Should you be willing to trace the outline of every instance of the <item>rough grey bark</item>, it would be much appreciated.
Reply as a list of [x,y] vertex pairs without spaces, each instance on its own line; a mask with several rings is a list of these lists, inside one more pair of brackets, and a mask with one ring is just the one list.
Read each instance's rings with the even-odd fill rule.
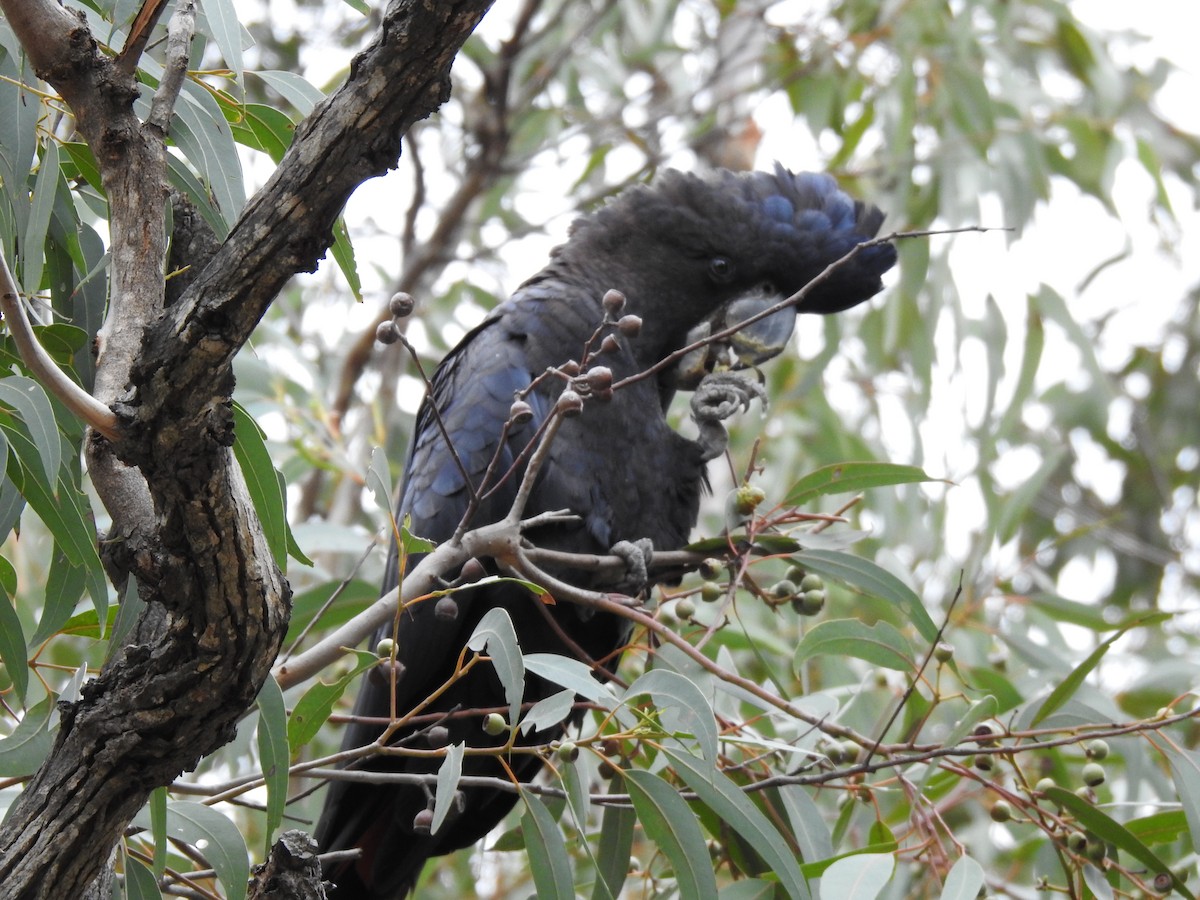
[[[118,648],[78,703],[64,706],[56,746],[14,807],[0,834],[0,898],[77,897],[98,874],[127,824],[151,793],[230,739],[240,715],[253,702],[276,654],[288,619],[290,590],[270,554],[231,452],[230,363],[289,276],[314,267],[331,242],[331,225],[355,186],[395,165],[403,133],[448,97],[450,63],[491,0],[444,3],[398,0],[387,5],[376,40],[354,59],[347,82],[309,116],[271,181],[249,203],[228,238],[180,298],[163,305],[164,131],[155,119],[142,123],[131,112],[137,88],[127,66],[101,53],[83,21],[49,0],[0,0],[2,9],[38,71],[67,101],[100,166],[110,201],[112,252],[110,304],[97,371],[96,395],[118,413],[118,439],[90,438],[89,457],[93,481],[115,524],[105,548],[109,572],[134,576],[148,608],[124,647]],[[188,4],[179,3],[171,34],[186,44]],[[151,108],[161,111],[174,100],[162,95]]]

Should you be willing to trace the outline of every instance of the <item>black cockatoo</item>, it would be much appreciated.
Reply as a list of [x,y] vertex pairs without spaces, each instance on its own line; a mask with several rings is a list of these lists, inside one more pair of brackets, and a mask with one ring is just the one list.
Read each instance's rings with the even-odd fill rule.
[[[624,313],[641,318],[636,338],[607,326],[617,345],[592,359],[619,380],[643,371],[699,337],[737,323],[803,287],[830,265],[876,234],[884,217],[878,209],[849,198],[828,175],[790,172],[778,165],[773,173],[691,175],[666,170],[651,185],[632,187],[573,225],[568,242],[553,251],[550,262],[463,339],[438,367],[411,444],[397,519],[408,517],[411,533],[439,542],[452,537],[469,504],[464,473],[477,487],[498,452],[494,473],[506,473],[554,407],[565,379],[544,377],[524,398],[532,419],[504,430],[516,396],[548,369],[581,357],[605,317],[602,299],[612,289],[625,295]],[[706,461],[718,452],[704,440],[689,440],[670,428],[665,413],[675,391],[702,388],[709,370],[724,357],[735,369],[778,354],[790,336],[795,313],[791,309],[761,320],[724,344],[696,351],[651,376],[586,402],[580,415],[562,421],[524,513],[568,510],[575,518],[525,533],[535,545],[565,551],[602,554],[619,544],[670,550],[684,546],[697,517]],[[431,796],[422,785],[371,784],[331,782],[316,835],[322,851],[361,848],[361,858],[325,868],[340,900],[399,898],[411,891],[426,859],[471,845],[491,831],[516,802],[514,793],[469,788],[436,834],[413,824]],[[403,715],[449,679],[466,642],[485,611],[502,605],[511,616],[523,651],[577,655],[578,649],[612,669],[630,633],[625,620],[562,602],[544,607],[518,584],[502,583],[458,592],[452,616],[429,600],[402,610],[396,635],[396,712]],[[798,311],[826,314],[850,308],[881,290],[881,276],[896,260],[893,246],[866,247],[810,291]],[[504,707],[505,695],[491,666],[479,665],[422,712],[432,713]],[[485,735],[479,716],[446,716],[436,734],[437,744],[500,745],[505,738]],[[498,521],[510,510],[520,478],[511,475],[479,502],[470,527]],[[389,678],[372,673],[364,681],[354,712],[363,717],[387,717],[391,706]],[[364,769],[431,774],[438,759],[392,756],[371,758]],[[359,723],[348,728],[343,747],[361,747],[381,735],[380,727]],[[466,756],[463,774],[506,776],[491,757]],[[507,762],[519,779],[530,780],[541,766],[532,755],[512,755]],[[561,689],[530,677],[524,700],[541,699]],[[558,571],[554,574],[581,587],[599,587],[594,575]],[[428,748],[430,733],[399,732],[407,746]],[[520,738],[543,744],[559,736],[560,728]],[[393,552],[385,591],[396,584],[396,556]],[[458,454],[457,463],[447,449],[442,426]],[[576,646],[566,645],[547,618]],[[440,410],[440,428],[430,407]]]

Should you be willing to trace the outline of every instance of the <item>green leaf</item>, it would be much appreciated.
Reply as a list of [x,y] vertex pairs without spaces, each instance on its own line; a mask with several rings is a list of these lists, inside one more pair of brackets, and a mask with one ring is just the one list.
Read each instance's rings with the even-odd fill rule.
[[339,216],[333,227],[334,240],[331,250],[333,257],[344,275],[356,301],[362,302],[362,292],[361,279],[358,272],[354,249],[344,219]]
[[94,190],[98,192],[101,197],[106,197],[97,163],[87,144],[82,142],[63,142],[61,145],[80,174]]
[[1165,613],[1157,613],[1148,615],[1136,616],[1120,626],[1114,634],[1105,640],[1052,691],[1041,704],[1037,713],[1030,722],[1030,727],[1035,727],[1058,709],[1073,696],[1079,687],[1100,661],[1114,642],[1130,629],[1144,625],[1154,625],[1170,619],[1172,615]]
[[263,531],[277,566],[285,568],[289,549],[298,561],[309,566],[314,564],[298,548],[287,520],[285,486],[266,446],[264,433],[244,407],[235,401],[232,406],[235,432],[234,454],[244,477],[253,505],[263,527]]
[[242,27],[239,21],[236,8],[232,0],[205,0],[203,10],[209,26],[212,39],[219,48],[226,63],[233,72],[235,80],[240,84],[243,79],[242,38]]
[[351,671],[331,684],[326,684],[319,681],[307,690],[296,704],[288,721],[287,731],[290,754],[294,755],[315,736],[327,720],[334,706],[343,694],[347,686],[364,671],[379,663],[379,658],[372,651],[356,650],[357,663]]
[[895,861],[891,854],[862,853],[842,858],[836,861],[825,870],[821,878],[821,900],[874,900],[885,888],[892,875]]
[[122,882],[125,900],[161,900],[162,895],[154,874],[151,869],[135,857],[127,853],[124,857],[124,878]]
[[646,672],[635,680],[624,693],[623,700],[627,702],[634,697],[644,694],[650,694],[660,714],[663,725],[672,734],[684,733],[694,735],[705,759],[715,763],[718,753],[718,731],[711,706],[706,696],[692,681],[677,672],[660,668]]
[[0,739],[0,777],[23,777],[33,774],[49,754],[54,738],[51,726],[54,719],[55,707],[54,698],[46,698],[28,710],[8,737]]
[[[61,443],[57,424],[50,401],[42,387],[32,379],[21,376],[11,376],[0,380],[0,404],[11,407],[24,425],[35,447],[41,471],[45,476],[45,484],[50,485],[56,483],[62,458]],[[32,467],[32,460],[26,460],[26,465]]]
[[564,721],[571,713],[574,706],[575,698],[574,691],[564,690],[555,693],[535,703],[526,713],[520,724],[520,731],[525,734],[545,729]]
[[37,455],[32,441],[19,429],[14,428],[11,421],[0,415],[0,425],[15,452],[8,457],[7,476],[50,531],[57,545],[71,563],[84,569],[86,582],[101,621],[105,620],[107,609],[107,581],[96,549],[94,527],[82,508],[83,498],[76,488],[63,478],[59,479],[57,498],[37,472],[31,473],[25,461]]
[[1171,773],[1187,824],[1193,849],[1200,854],[1200,753],[1187,749],[1176,750],[1168,746],[1163,750],[1171,769]]
[[44,250],[60,174],[58,146],[53,140],[44,144],[32,196],[31,208],[22,246],[22,282],[26,292],[32,295],[40,290],[44,268]]
[[279,94],[293,106],[301,117],[307,116],[324,97],[323,93],[301,76],[293,72],[274,70],[263,70],[246,73],[258,78]]
[[[1145,816],[1125,823],[1128,831],[1145,844],[1172,843],[1185,835],[1190,837],[1187,814],[1184,809],[1174,809]],[[1177,778],[1177,793],[1182,797],[1183,791],[1178,786]]]
[[962,855],[947,874],[940,900],[975,900],[978,896],[985,883],[985,874],[981,865],[969,856]]
[[543,802],[535,795],[522,789],[521,796],[525,806],[525,812],[521,818],[521,827],[529,862],[530,870],[538,897],[574,898],[573,878],[568,850],[559,827]]
[[0,557],[0,594],[0,661],[11,680],[15,694],[20,703],[24,704],[28,688],[29,672],[27,661],[26,642],[20,618],[15,608],[14,592],[9,589],[15,578],[15,571],[7,558]]
[[818,806],[804,787],[797,785],[782,785],[780,792],[793,834],[801,852],[801,858],[809,864],[831,858],[834,854],[833,845],[829,829]]
[[1100,839],[1116,847],[1136,859],[1155,874],[1165,874],[1172,878],[1173,889],[1188,900],[1196,900],[1179,877],[1172,872],[1168,865],[1127,829],[1092,804],[1063,788],[1055,786],[1045,791],[1046,797],[1052,802],[1073,815],[1081,828],[1091,831]]
[[281,826],[286,805],[289,779],[290,751],[288,739],[288,723],[283,694],[274,676],[268,675],[256,699],[259,715],[257,730],[257,742],[267,794],[266,827],[264,834],[264,859],[269,855],[275,832]]
[[515,630],[508,612],[501,607],[489,609],[480,620],[467,643],[468,648],[476,652],[487,652],[503,687],[510,706],[509,723],[519,721],[524,688],[524,665]]
[[861,659],[878,666],[911,673],[915,668],[908,642],[896,628],[883,620],[869,626],[855,619],[823,620],[806,633],[797,648],[793,660],[793,670],[799,672],[803,663],[814,656],[823,655],[848,656]]
[[853,585],[874,596],[900,606],[925,640],[932,644],[938,640],[938,629],[929,616],[920,599],[911,589],[891,573],[869,561],[836,551],[808,550],[797,555],[796,562],[807,570]]
[[176,102],[176,115],[171,124],[171,137],[188,161],[210,186],[221,216],[226,222],[226,232],[242,211],[246,201],[242,166],[231,130],[219,105],[211,93],[190,81],[185,81]]
[[789,896],[806,900],[811,896],[794,854],[783,837],[766,816],[727,776],[711,764],[701,765],[700,761],[667,748],[664,753],[673,761],[675,771],[694,793],[719,816],[723,826],[728,826],[740,835],[767,864]]
[[524,656],[525,669],[529,673],[550,681],[610,710],[616,707],[619,701],[608,685],[598,680],[591,667],[576,659],[549,653],[531,653]]
[[829,494],[856,493],[870,488],[903,484],[937,481],[929,476],[919,467],[875,462],[847,462],[823,467],[805,476],[792,485],[782,505],[789,506],[802,506],[821,496]]
[[[166,831],[169,837],[202,849],[203,858],[211,865],[224,889],[227,900],[244,900],[249,872],[249,861],[245,842],[238,827],[226,816],[210,807],[190,801],[169,802]],[[149,827],[148,814],[143,809],[133,821],[143,827]]]
[[465,748],[465,741],[449,747],[438,770],[433,819],[430,832],[436,834],[450,812],[454,807],[454,798],[462,773],[462,764]]
[[167,839],[167,808],[168,798],[166,786],[161,786],[152,790],[147,806],[147,813],[150,823],[150,832],[154,843],[153,870],[159,878],[165,873],[169,849]]
[[243,109],[244,123],[239,126],[233,126],[234,133],[240,142],[265,152],[277,163],[281,161],[293,138],[295,127],[291,119],[284,113],[271,107],[258,104],[246,104]]
[[386,515],[391,516],[393,492],[387,450],[381,447],[374,447],[371,452],[369,464],[365,477],[366,486],[371,492],[377,506]]
[[597,878],[594,884],[591,900],[618,900],[629,871],[629,863],[636,820],[635,811],[626,807],[606,806],[602,816],[596,867]]
[[706,844],[695,815],[674,787],[656,775],[643,770],[623,770],[625,785],[646,835],[655,843],[672,864],[680,895],[691,900],[715,900],[717,893],[716,883]]

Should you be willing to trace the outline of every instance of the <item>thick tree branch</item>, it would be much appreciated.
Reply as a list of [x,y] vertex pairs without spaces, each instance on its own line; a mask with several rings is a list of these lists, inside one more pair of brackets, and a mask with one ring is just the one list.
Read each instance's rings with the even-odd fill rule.
[[[134,574],[147,611],[76,705],[64,709],[55,748],[14,806],[0,834],[0,892],[6,898],[80,897],[147,796],[231,738],[237,722],[265,679],[286,627],[290,592],[269,551],[231,451],[230,362],[288,277],[312,267],[331,242],[331,224],[356,185],[394,165],[402,133],[446,99],[451,61],[490,3],[486,0],[434,4],[405,0],[388,4],[377,40],[354,60],[347,83],[312,114],[267,187],[252,199],[225,243],[176,304],[163,308],[165,155],[161,125],[168,120],[170,92],[164,89],[154,122],[142,124],[132,112],[138,84],[98,50],[82,21],[47,2],[0,1],[39,72],[65,98],[99,165],[110,204],[111,264],[110,307],[100,338],[95,397],[116,411],[121,424],[114,442],[90,441],[89,463],[94,482],[115,523],[107,548],[111,569]],[[186,44],[187,22],[180,19],[174,46]]]

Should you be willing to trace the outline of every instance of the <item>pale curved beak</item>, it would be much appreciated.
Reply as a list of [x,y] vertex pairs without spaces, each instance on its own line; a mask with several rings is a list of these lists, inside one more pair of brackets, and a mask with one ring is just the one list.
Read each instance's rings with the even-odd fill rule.
[[[794,329],[797,313],[794,306],[789,306],[742,328],[729,337],[708,343],[684,356],[667,374],[672,388],[679,390],[694,390],[703,378],[712,371],[724,369],[741,369],[756,366],[778,355],[787,345]],[[758,290],[738,297],[724,304],[689,332],[686,343],[690,344],[743,322],[773,306],[784,298],[775,292]]]

